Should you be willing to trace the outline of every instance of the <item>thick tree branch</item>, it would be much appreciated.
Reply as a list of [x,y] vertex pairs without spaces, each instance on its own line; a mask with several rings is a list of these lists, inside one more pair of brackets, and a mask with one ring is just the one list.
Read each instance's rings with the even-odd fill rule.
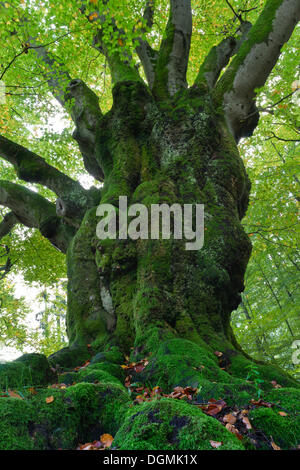
[[[137,45],[135,50],[138,55],[143,67],[149,87],[152,89],[154,84],[155,72],[155,67],[157,60],[158,56],[158,52],[153,49],[149,44],[148,41],[140,37],[137,40],[138,45]],[[147,29],[151,29],[153,25],[155,6],[154,0],[149,0],[147,2],[143,17],[146,22]],[[142,32],[146,32],[144,29]]]
[[16,216],[13,212],[9,212],[4,216],[2,221],[0,224],[0,240],[5,236],[9,234],[14,227],[19,222]]
[[[228,68],[219,81],[216,87],[215,97],[219,101],[223,102],[228,124],[237,141],[242,137],[251,135],[258,122],[258,112],[255,112],[255,105],[256,89],[263,86],[277,61],[284,43],[288,41],[300,16],[300,5],[299,0],[268,0],[263,11],[255,24],[251,29],[246,40]],[[247,118],[250,114],[252,118]]]
[[80,79],[72,79],[69,74],[64,65],[54,58],[51,54],[45,47],[36,45],[33,38],[28,39],[28,45],[47,66],[47,71],[44,76],[48,83],[49,88],[53,95],[64,108],[69,112],[76,127],[73,136],[78,143],[81,152],[83,157],[85,167],[88,172],[101,182],[103,179],[103,172],[96,159],[95,154],[96,131],[102,118],[102,113],[99,106],[99,99],[95,93]]
[[219,44],[211,49],[208,55],[205,60],[201,66],[197,77],[195,81],[195,85],[200,85],[201,83],[205,83],[208,85],[209,89],[213,88],[222,70],[228,63],[234,51],[236,46],[236,40],[232,37],[228,37]]
[[[15,225],[19,223],[19,222],[16,216],[13,212],[9,212],[4,216],[2,221],[0,224],[0,240],[11,232]],[[4,279],[9,273],[11,271],[12,265],[13,265],[9,256],[10,250],[9,246],[8,245],[4,245],[5,251],[0,257],[6,257],[6,260],[5,264],[0,266],[0,270],[1,272],[0,276],[0,280]]]
[[162,41],[155,69],[155,77],[153,89],[157,96],[163,98],[174,95],[179,89],[187,87],[186,77],[190,48],[192,32],[192,19],[191,0],[170,0],[170,13],[165,33],[165,37]]
[[93,196],[87,191],[77,182],[47,163],[43,158],[37,155],[26,148],[16,143],[11,141],[4,136],[0,136],[0,156],[9,162],[13,165],[19,178],[32,183],[38,183],[52,190],[57,196],[63,200],[65,205],[69,207],[69,215],[72,211],[74,217],[78,218],[82,218],[87,207],[94,205]]
[[252,25],[250,22],[242,21],[236,33],[237,33],[235,37],[229,37],[224,39],[216,46],[212,47],[212,48],[201,66],[197,77],[195,81],[195,85],[199,85],[202,83],[206,83],[209,89],[213,89],[223,69],[228,65],[230,58],[238,52],[241,46],[247,38]]
[[[82,6],[81,10],[82,14],[85,14],[88,21],[93,24],[94,23],[99,26],[95,33],[93,41],[93,47],[105,56],[111,72],[112,81],[114,84],[121,81],[140,81],[142,80],[136,67],[132,66],[131,62],[132,58],[124,49],[124,42],[126,38],[125,32],[117,27],[113,17],[109,19],[98,11],[87,13],[87,8],[85,2],[82,2]],[[109,25],[113,30],[119,34],[117,51],[111,52],[111,44],[106,42],[103,37],[103,26],[105,22],[107,27]]]
[[37,228],[45,238],[46,237],[56,248],[65,253],[69,243],[74,234],[74,229],[64,223],[62,219],[57,216],[55,205],[51,203],[37,193],[30,190],[24,187],[11,182],[0,180],[0,204],[11,209],[17,221],[30,228]]

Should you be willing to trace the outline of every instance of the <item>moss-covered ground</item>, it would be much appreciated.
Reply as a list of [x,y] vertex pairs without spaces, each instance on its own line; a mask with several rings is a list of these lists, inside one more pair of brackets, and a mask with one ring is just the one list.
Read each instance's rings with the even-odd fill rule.
[[[131,362],[129,358],[125,359],[115,346],[97,354],[91,352],[89,361],[73,369],[61,368],[56,372],[45,357],[38,355],[27,355],[11,363],[1,365],[0,420],[0,450],[29,449],[76,449],[79,445],[96,440],[103,434],[110,434],[114,437],[113,448],[125,450],[141,449],[148,450],[212,450],[216,442],[218,450],[271,449],[274,443],[282,449],[296,448],[300,442],[300,385],[283,372],[271,366],[255,364],[262,382],[257,383],[249,377],[248,359],[239,354],[229,354],[230,360],[224,361],[225,352],[216,354],[203,345],[198,345],[187,340],[176,338],[170,338],[159,344],[154,353],[138,362]],[[225,419],[227,415],[233,416],[234,424],[231,428]]]

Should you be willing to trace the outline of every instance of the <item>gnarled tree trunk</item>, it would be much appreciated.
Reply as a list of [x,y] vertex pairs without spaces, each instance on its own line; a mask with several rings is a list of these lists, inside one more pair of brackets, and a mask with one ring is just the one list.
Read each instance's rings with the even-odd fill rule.
[[[48,79],[50,88],[63,107],[73,100],[71,115],[76,126],[74,137],[78,143],[87,169],[98,180],[105,180],[102,189],[85,190],[30,151],[1,137],[0,144],[1,155],[14,165],[19,176],[24,180],[44,184],[59,196],[56,207],[35,193],[8,182],[0,182],[0,203],[13,210],[9,230],[16,222],[38,228],[53,244],[66,253],[68,272],[68,299],[67,330],[70,346],[49,357],[49,362],[65,371],[93,358],[88,368],[61,375],[59,380],[71,387],[53,391],[56,400],[45,409],[43,392],[29,401],[25,423],[35,422],[34,433],[22,425],[22,443],[13,430],[11,444],[23,448],[70,448],[85,440],[96,439],[100,431],[116,435],[116,447],[123,449],[210,449],[209,439],[223,442],[223,448],[243,449],[249,444],[239,441],[215,419],[205,415],[193,405],[166,398],[131,408],[120,366],[128,355],[133,362],[142,361],[142,370],[138,372],[128,364],[130,380],[152,387],[160,386],[166,394],[176,386],[197,388],[196,402],[206,402],[212,397],[243,406],[257,395],[257,382],[246,381],[249,365],[259,372],[266,394],[271,388],[270,381],[275,380],[283,386],[298,387],[297,382],[275,367],[253,362],[236,343],[230,325],[230,314],[239,305],[245,271],[251,252],[251,244],[241,225],[248,203],[250,183],[237,147],[238,139],[252,134],[259,118],[255,103],[255,89],[263,85],[277,60],[283,43],[289,39],[300,12],[296,0],[269,0],[254,27],[242,21],[239,38],[228,38],[212,50],[201,68],[194,84],[187,88],[186,75],[192,29],[190,0],[171,0],[169,21],[159,51],[154,51],[142,38],[137,41],[136,50],[145,69],[147,85],[122,51],[112,53],[102,38],[101,15],[94,46],[107,56],[114,84],[112,109],[103,117],[96,96],[81,80],[73,80],[64,69],[61,73],[67,83],[67,92],[63,94],[53,72]],[[118,208],[120,196],[128,197],[128,205],[139,203],[150,209],[152,204],[204,204],[205,217],[204,246],[198,250],[186,250],[186,240],[160,239],[99,239],[95,231],[100,220],[96,213],[99,204],[110,204]],[[259,429],[282,429],[275,412],[269,409],[264,421],[263,413],[254,414],[253,421]],[[298,443],[293,438],[286,440],[285,432],[278,431],[278,443],[287,448]],[[43,47],[36,50],[51,70],[54,62]],[[149,2],[144,15],[151,27],[153,2]],[[295,438],[300,438],[299,420],[290,421]],[[283,400],[286,395],[275,389],[270,399]],[[295,401],[300,392],[295,389],[289,396]],[[21,360],[15,368],[25,367]],[[220,78],[231,57],[232,61]],[[113,30],[118,31],[112,19]]]

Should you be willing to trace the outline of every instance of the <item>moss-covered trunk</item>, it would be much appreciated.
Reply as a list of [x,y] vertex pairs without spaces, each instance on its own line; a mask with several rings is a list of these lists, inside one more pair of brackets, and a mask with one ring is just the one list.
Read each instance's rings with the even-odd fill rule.
[[[98,135],[98,161],[104,169],[105,181],[100,201],[118,207],[120,196],[128,196],[128,204],[141,203],[150,209],[151,204],[205,204],[205,240],[201,250],[186,251],[186,240],[164,239],[112,239],[101,240],[96,236],[97,207],[89,209],[69,247],[67,257],[69,283],[67,330],[71,346],[49,357],[49,363],[61,373],[57,380],[65,385],[49,390],[42,389],[21,403],[12,398],[0,398],[0,448],[75,448],[80,443],[98,439],[101,433],[111,433],[115,438],[115,447],[121,449],[211,449],[210,440],[222,442],[223,449],[242,449],[254,446],[248,439],[241,441],[213,417],[204,414],[196,405],[212,398],[225,400],[228,406],[246,407],[257,396],[258,386],[264,390],[264,398],[283,404],[290,417],[279,416],[273,409],[253,409],[249,415],[255,429],[273,437],[278,445],[288,449],[298,443],[300,436],[297,382],[273,366],[256,363],[256,372],[263,382],[246,380],[251,361],[236,344],[230,325],[230,312],[237,308],[243,288],[243,279],[252,246],[240,223],[247,207],[250,186],[244,166],[233,138],[207,90],[193,87],[166,101],[157,101],[145,86],[137,82],[123,82],[114,87],[114,106],[103,119]],[[193,401],[170,398],[151,399],[142,404],[133,403],[136,388],[160,389],[167,395],[177,386],[195,387]],[[32,384],[31,376],[20,362],[0,370],[0,387],[15,387],[20,375],[19,387]],[[282,386],[295,388],[271,390],[274,379]],[[92,362],[87,366],[76,370],[87,358]],[[128,394],[129,385],[134,383],[133,394]],[[51,380],[46,377],[40,384]]]
[[96,215],[96,208],[88,211],[69,249],[68,256],[68,271],[69,279],[68,334],[72,345],[91,344],[96,348],[109,342],[117,345],[127,354],[132,346],[149,352],[154,342],[170,336],[185,338],[198,343],[204,341],[215,349],[234,347],[230,324],[230,313],[237,307],[243,287],[243,277],[252,247],[240,223],[247,207],[250,185],[235,142],[207,91],[195,87],[176,95],[172,100],[157,102],[143,84],[135,82],[124,82],[114,88],[114,104],[110,113],[104,118],[99,133],[98,158],[105,170],[105,183],[100,204],[108,203],[118,207],[120,196],[128,196],[128,206],[138,203],[144,204],[150,210],[152,204],[205,204],[205,239],[203,249],[186,251],[186,240],[129,240],[99,240],[96,235],[96,226],[100,219]]

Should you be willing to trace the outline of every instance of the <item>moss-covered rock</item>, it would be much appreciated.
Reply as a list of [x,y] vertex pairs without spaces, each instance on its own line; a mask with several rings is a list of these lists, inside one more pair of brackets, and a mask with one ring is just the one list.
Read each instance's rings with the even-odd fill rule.
[[254,428],[263,432],[269,440],[273,439],[275,443],[283,449],[288,449],[295,448],[300,443],[300,415],[293,415],[281,416],[278,409],[274,408],[275,409],[260,407],[251,411],[249,415],[251,423]]
[[[288,449],[295,448],[300,443],[300,389],[292,388],[278,388],[264,394],[263,399],[267,402],[272,404],[272,408],[258,407],[251,411],[249,415],[251,422],[255,429],[262,431],[268,439],[272,440],[283,449]],[[283,415],[279,413],[284,413]]]
[[30,354],[26,354],[11,362],[0,364],[0,389],[19,388],[30,385],[46,385],[56,380],[56,374],[52,371],[49,363],[44,355],[35,353]]
[[48,360],[53,367],[70,368],[78,366],[84,363],[88,359],[90,358],[90,353],[86,347],[66,347],[49,356]]
[[188,386],[197,387],[201,385],[204,380],[220,381],[224,383],[233,381],[232,377],[220,368],[216,357],[208,348],[200,346],[190,341],[179,338],[175,338],[166,341],[161,344],[155,354],[150,359],[149,364],[143,372],[142,377],[145,383],[149,382],[154,386],[158,385],[165,389],[166,391],[172,389],[176,386]]
[[213,450],[209,440],[222,442],[222,446],[218,449],[229,450],[244,450],[243,444],[231,433],[215,419],[207,416],[198,408],[178,400],[166,399],[162,399],[133,407],[128,413],[124,422],[115,437],[114,445],[119,449],[125,450]]
[[111,382],[101,383],[95,385],[93,384],[81,383],[67,389],[66,396],[76,407],[80,408],[82,420],[81,425],[81,432],[86,432],[85,436],[81,436],[81,440],[87,439],[84,442],[98,438],[100,434],[105,433],[115,434],[121,424],[125,414],[131,401],[127,390],[120,384]]
[[110,383],[114,383],[121,384],[120,379],[124,378],[123,377],[123,373],[121,367],[115,364],[107,363],[101,363],[97,364],[91,365],[83,369],[79,370],[77,374],[77,378],[76,382],[88,382],[92,383],[101,382],[106,383],[106,382]]
[[[299,382],[294,379],[278,366],[273,364],[261,363],[256,362],[252,363],[256,368],[259,374],[259,378],[263,380],[263,381],[260,385],[262,389],[267,390],[271,390],[273,386],[270,381],[275,381],[279,384],[284,387],[300,387]],[[231,374],[242,379],[246,379],[248,372],[248,366],[250,365],[251,361],[241,354],[238,354],[231,357],[230,360],[231,363],[229,369],[228,369]]]
[[274,389],[270,392],[265,395],[265,400],[271,403],[277,404],[280,411],[280,407],[283,411],[287,411],[293,414],[300,414],[300,389],[285,387],[287,388],[280,388]]
[[203,379],[198,387],[198,391],[196,397],[196,401],[199,403],[206,403],[212,398],[219,400],[220,399],[224,400],[228,406],[236,406],[240,408],[243,408],[248,405],[253,397],[255,397],[256,391],[254,386],[244,381],[240,381],[237,379],[232,383],[222,383]]
[[67,372],[60,374],[58,379],[58,383],[68,385],[70,385],[82,382],[94,383],[101,382],[109,382],[120,383],[124,378],[124,374],[122,369],[119,365],[106,362],[100,362],[98,363],[90,364],[90,365],[78,371],[73,371]]
[[36,412],[34,407],[32,404],[17,398],[0,398],[0,450],[32,450],[35,448],[34,431],[34,423],[36,419]]
[[98,439],[101,434],[106,433],[115,434],[120,426],[130,402],[129,396],[125,388],[120,384],[108,382],[98,384],[80,383],[65,389],[56,389],[50,388],[39,390],[37,394],[28,397],[24,400],[13,398],[0,398],[0,449],[8,449],[12,450],[19,449],[25,450],[40,449],[75,449],[79,443],[89,442]]
[[122,364],[124,360],[124,356],[123,355],[116,346],[111,346],[108,350],[100,352],[93,356],[91,360],[91,364],[95,364],[101,362],[106,362],[106,361],[110,362],[114,364]]
[[81,416],[81,412],[66,396],[66,390],[54,389],[43,389],[36,395],[32,397],[29,401],[34,407],[36,411],[36,417],[34,423],[35,447],[39,449],[73,449],[78,442],[78,431],[80,428]]

